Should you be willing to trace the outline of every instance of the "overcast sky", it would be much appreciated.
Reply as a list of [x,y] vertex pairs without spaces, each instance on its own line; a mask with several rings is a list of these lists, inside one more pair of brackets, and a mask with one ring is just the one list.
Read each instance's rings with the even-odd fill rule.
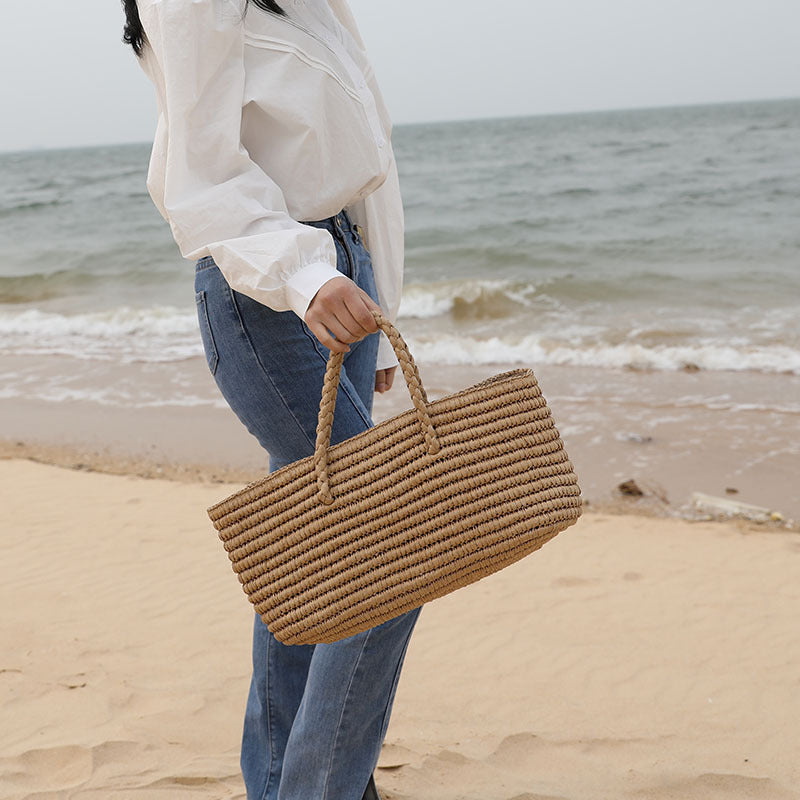
[[[367,44],[395,123],[550,113],[800,96],[800,0],[460,0],[349,0]],[[152,140],[156,112],[152,89],[130,50],[121,44],[122,10],[118,0],[27,0],[4,4],[2,46],[0,50],[0,120],[0,150],[11,150]]]

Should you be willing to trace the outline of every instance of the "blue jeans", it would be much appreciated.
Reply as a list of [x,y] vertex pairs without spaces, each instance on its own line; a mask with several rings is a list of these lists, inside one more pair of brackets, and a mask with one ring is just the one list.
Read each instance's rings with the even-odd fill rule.
[[[240,761],[249,800],[361,800],[379,756],[405,652],[419,613],[419,608],[367,631],[332,644],[285,646],[276,640],[256,615],[253,639],[253,670],[245,717]],[[277,312],[231,289],[210,256],[197,261],[195,288],[200,330],[209,367],[228,404],[269,454],[270,472],[313,453],[319,402],[328,352],[294,311]],[[349,346],[341,373],[331,439],[335,444],[372,426],[371,414],[378,341],[377,332]],[[378,302],[370,258],[356,229],[343,212],[325,221],[306,223],[329,230],[336,244],[337,268]]]

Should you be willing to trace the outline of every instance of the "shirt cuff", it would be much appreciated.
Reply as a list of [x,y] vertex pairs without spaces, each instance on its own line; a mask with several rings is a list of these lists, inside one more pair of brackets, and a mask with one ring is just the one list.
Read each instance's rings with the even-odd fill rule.
[[312,300],[320,288],[329,280],[335,277],[343,277],[342,273],[327,263],[319,262],[307,265],[292,275],[286,285],[287,297],[290,308],[304,321],[305,314]]
[[398,365],[399,363],[392,346],[385,334],[381,331],[379,342],[377,359],[376,364],[376,370],[385,369]]

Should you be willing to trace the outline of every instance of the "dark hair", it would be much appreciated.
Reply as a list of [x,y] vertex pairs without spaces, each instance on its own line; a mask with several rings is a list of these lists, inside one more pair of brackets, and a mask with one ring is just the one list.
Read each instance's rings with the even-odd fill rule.
[[[139,16],[136,0],[122,0],[126,19],[123,31],[123,41],[127,44],[131,45],[137,56],[141,56],[144,46],[147,41]],[[285,16],[283,9],[273,0],[245,0],[245,11],[248,4],[252,2],[261,9]]]

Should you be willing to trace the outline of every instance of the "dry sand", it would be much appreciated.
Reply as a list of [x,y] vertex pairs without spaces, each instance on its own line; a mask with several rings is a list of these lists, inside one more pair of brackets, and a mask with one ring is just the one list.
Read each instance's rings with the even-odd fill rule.
[[[742,523],[716,523],[588,513],[578,524],[514,567],[426,607],[412,641],[377,779],[386,800],[620,800],[627,798],[690,800],[800,799],[800,628],[800,533]],[[0,461],[0,492],[3,508],[0,568],[0,692],[0,798],[89,800],[245,797],[238,769],[238,741],[247,682],[251,611],[203,510],[230,487],[88,473],[17,460]]]

